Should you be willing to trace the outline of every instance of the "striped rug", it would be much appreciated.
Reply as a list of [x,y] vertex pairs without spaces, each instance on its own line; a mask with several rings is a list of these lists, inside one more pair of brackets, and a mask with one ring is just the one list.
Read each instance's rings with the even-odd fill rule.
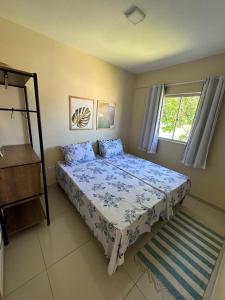
[[142,250],[136,254],[136,259],[150,272],[151,276],[161,283],[164,290],[170,295],[172,299],[182,299],[187,300],[192,299],[196,300],[204,299],[208,299],[212,291],[214,282],[216,277],[215,273],[218,268],[218,265],[221,259],[224,246],[224,237],[223,237],[199,222],[186,213],[181,211],[159,230],[149,243],[145,244]]

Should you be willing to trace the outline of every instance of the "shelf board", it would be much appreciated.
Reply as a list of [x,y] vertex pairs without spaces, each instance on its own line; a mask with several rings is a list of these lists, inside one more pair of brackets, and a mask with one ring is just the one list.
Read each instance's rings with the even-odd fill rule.
[[5,74],[7,74],[8,78],[8,85],[22,88],[25,87],[25,86],[27,82],[33,75],[32,73],[25,72],[23,71],[1,66],[0,69],[0,84],[3,85],[5,84]]
[[0,156],[0,169],[30,164],[39,163],[41,162],[40,159],[32,148],[30,144],[22,144],[20,145],[16,145],[2,146],[3,157],[1,158]]
[[14,206],[4,209],[4,212],[6,216],[6,224],[8,232],[10,235],[25,229],[33,226],[42,222],[45,218],[45,214],[39,198],[35,198],[35,199],[28,202],[23,203],[19,205]]

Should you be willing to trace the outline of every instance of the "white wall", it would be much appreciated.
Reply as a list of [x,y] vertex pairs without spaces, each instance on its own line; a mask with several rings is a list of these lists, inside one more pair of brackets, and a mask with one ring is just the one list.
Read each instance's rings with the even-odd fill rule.
[[[43,133],[47,167],[54,165],[57,160],[61,158],[60,153],[57,146],[65,144],[89,140],[96,141],[97,139],[121,137],[127,143],[127,133],[129,125],[130,105],[133,93],[134,79],[133,75],[108,63],[86,54],[76,49],[64,45],[37,33],[23,27],[0,18],[0,35],[1,39],[0,56],[0,61],[6,63],[12,67],[30,72],[35,72],[38,74]],[[69,95],[79,96],[112,102],[116,102],[116,116],[115,129],[93,130],[79,130],[73,131],[69,130]],[[24,132],[24,118],[16,112],[11,120],[9,112],[0,112],[0,145],[9,144],[14,144],[27,142],[27,136]],[[23,102],[23,95],[14,88],[5,92],[4,88],[0,88],[0,106],[21,106]],[[54,172],[47,168],[48,178],[48,183],[54,182]],[[28,90],[31,101],[32,103],[31,83]],[[37,141],[35,138],[35,143],[37,146]]]
[[148,86],[161,83],[173,83],[198,80],[203,79],[210,75],[218,75],[225,74],[225,54],[223,54],[184,64],[178,65],[168,68],[138,75],[136,81],[136,86],[133,103],[131,120],[131,124],[129,132],[129,148],[131,152],[168,167],[190,176],[192,183],[192,194],[212,204],[225,209],[225,100],[223,102],[209,154],[207,166],[206,170],[195,169],[186,167],[180,163],[184,149],[184,144],[177,143],[172,141],[161,140],[159,144],[158,154],[154,155],[146,154],[138,149],[138,144],[142,127],[147,93],[147,88],[140,89],[139,87]]

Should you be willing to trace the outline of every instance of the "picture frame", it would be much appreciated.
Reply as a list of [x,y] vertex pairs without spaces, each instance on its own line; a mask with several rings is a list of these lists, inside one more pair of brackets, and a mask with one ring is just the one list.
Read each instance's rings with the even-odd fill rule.
[[87,98],[83,97],[73,96],[69,96],[69,124],[70,130],[91,130],[93,129],[94,121],[94,99]]
[[103,100],[98,100],[97,104],[96,123],[96,128],[99,129],[114,129],[115,127],[115,120],[116,108],[116,104],[111,102],[101,101]]

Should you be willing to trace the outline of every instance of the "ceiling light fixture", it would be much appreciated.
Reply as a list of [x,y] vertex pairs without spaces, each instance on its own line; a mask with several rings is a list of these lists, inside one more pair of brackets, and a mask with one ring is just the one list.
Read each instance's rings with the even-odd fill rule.
[[124,14],[131,23],[135,25],[141,22],[145,19],[146,16],[144,12],[138,7],[134,5],[133,5],[125,11]]

